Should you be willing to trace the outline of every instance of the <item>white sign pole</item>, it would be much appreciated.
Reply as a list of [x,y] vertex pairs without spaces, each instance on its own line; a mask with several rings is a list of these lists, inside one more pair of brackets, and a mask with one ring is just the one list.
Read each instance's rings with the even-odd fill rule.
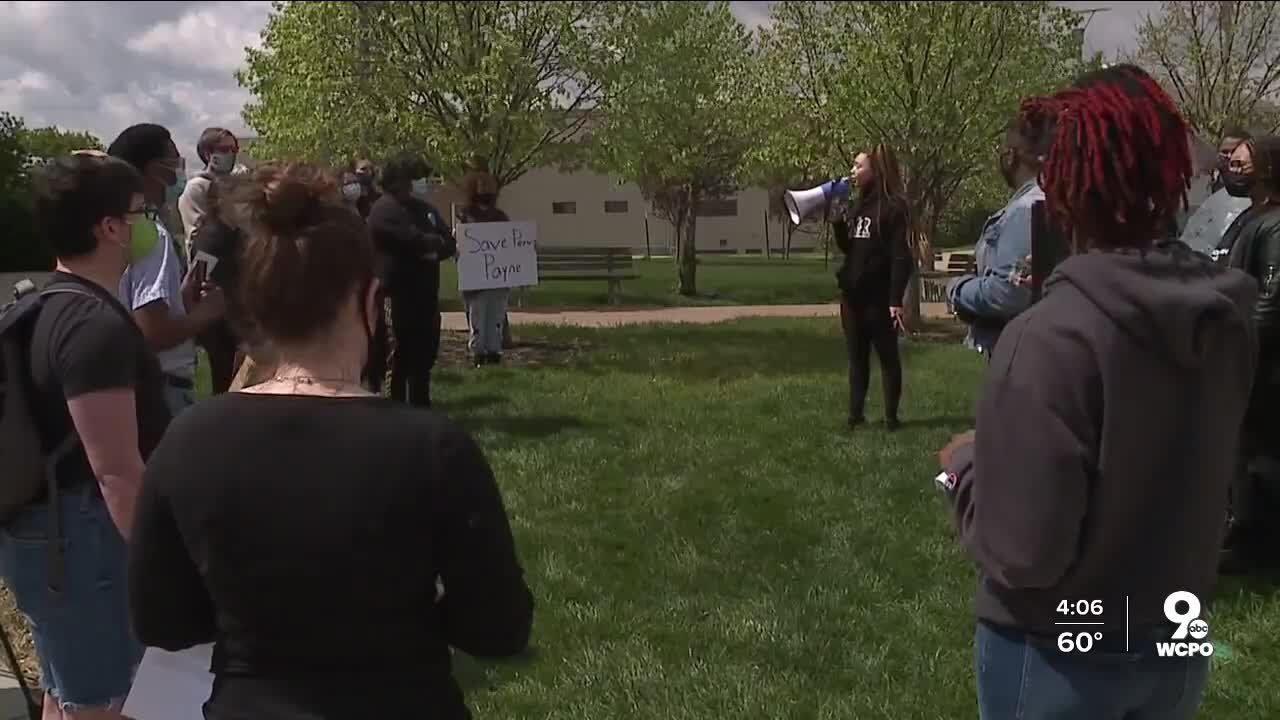
[[458,224],[456,228],[459,290],[464,291],[530,286],[538,284],[536,243],[538,229],[535,221]]

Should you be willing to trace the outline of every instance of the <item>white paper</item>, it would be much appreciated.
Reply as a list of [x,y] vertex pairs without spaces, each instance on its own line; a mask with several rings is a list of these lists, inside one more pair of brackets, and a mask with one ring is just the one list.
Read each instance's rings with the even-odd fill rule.
[[538,239],[538,230],[536,222],[520,222],[460,224],[456,226],[459,290],[463,291],[536,285],[538,281],[536,244]]
[[135,720],[204,720],[202,706],[212,693],[213,676],[210,670],[213,644],[205,644],[175,653],[149,647],[145,652],[122,712],[126,716]]
[[197,251],[195,258],[195,262],[205,262],[207,274],[211,275],[219,262],[219,259],[205,251]]

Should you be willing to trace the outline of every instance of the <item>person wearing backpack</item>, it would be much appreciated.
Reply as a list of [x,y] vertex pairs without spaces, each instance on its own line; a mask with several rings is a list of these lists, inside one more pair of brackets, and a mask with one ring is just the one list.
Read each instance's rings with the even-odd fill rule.
[[30,623],[44,690],[44,718],[118,718],[143,649],[131,632],[127,605],[126,546],[145,462],[163,434],[170,419],[160,367],[129,312],[114,295],[127,266],[160,242],[156,224],[147,217],[143,176],[127,162],[113,158],[77,155],[53,160],[34,175],[35,218],[57,260],[56,273],[41,291],[31,289],[0,313],[0,391],[5,395],[0,410],[0,576]]

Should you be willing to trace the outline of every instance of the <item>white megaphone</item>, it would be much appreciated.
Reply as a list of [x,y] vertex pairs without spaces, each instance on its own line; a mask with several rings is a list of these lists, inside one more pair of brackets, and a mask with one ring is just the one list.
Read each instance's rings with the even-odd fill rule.
[[793,224],[799,225],[803,219],[819,208],[825,208],[834,198],[848,196],[850,189],[849,178],[839,178],[825,183],[819,186],[804,190],[787,190],[783,196],[784,203]]

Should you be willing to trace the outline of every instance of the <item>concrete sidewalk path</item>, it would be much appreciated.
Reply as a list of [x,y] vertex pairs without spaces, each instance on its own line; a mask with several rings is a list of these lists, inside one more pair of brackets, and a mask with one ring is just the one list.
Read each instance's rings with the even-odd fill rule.
[[[634,310],[600,310],[541,312],[510,311],[509,318],[512,326],[533,325],[554,325],[584,327],[603,327],[663,323],[682,323],[709,324],[750,317],[797,318],[839,317],[839,308],[837,304],[809,305],[721,306],[686,307]],[[464,312],[447,312],[443,314],[443,328],[447,330],[467,330],[466,318]],[[946,318],[947,314],[943,303],[922,303],[921,312],[926,319]]]

